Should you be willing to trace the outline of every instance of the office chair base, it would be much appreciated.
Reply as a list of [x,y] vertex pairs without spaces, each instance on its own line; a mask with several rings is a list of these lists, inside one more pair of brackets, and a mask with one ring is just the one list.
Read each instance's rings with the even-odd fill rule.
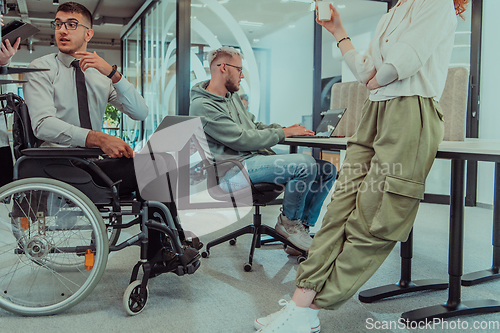
[[261,244],[260,240],[262,235],[267,235],[272,237],[275,241],[280,242],[286,245],[294,248],[303,253],[298,260],[299,263],[305,260],[307,256],[306,252],[298,248],[290,242],[273,228],[266,225],[262,225],[255,223],[257,224],[248,225],[226,235],[209,242],[206,246],[205,251],[202,252],[202,257],[207,259],[210,255],[210,248],[225,242],[229,242],[231,246],[236,244],[237,237],[247,234],[253,234],[252,244],[250,249],[249,260],[244,265],[244,269],[247,273],[252,270],[253,256],[255,248],[260,248]]

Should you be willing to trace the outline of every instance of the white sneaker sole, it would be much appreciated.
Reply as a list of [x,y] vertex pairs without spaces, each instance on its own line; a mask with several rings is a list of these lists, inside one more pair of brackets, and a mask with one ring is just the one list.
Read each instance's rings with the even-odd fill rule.
[[289,241],[297,247],[305,251],[308,251],[309,249],[309,248],[293,242],[293,241],[290,240],[290,236],[288,232],[278,223],[277,223],[275,227],[275,230]]
[[[264,328],[266,326],[259,322],[257,318],[254,322],[254,326],[255,330],[259,330]],[[311,327],[311,333],[320,333],[321,326],[319,325],[315,327]]]

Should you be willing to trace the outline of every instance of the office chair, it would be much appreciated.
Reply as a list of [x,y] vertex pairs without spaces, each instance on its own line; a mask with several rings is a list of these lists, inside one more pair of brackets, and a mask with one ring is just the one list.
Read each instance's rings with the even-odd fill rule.
[[[230,245],[235,245],[237,237],[246,234],[253,234],[248,263],[247,261],[244,265],[244,270],[248,272],[252,270],[253,259],[255,248],[260,248],[262,243],[261,238],[262,235],[267,235],[272,237],[271,242],[280,242],[297,250],[303,254],[298,257],[298,261],[301,262],[306,259],[306,252],[298,248],[290,242],[273,228],[262,224],[262,217],[260,212],[260,208],[269,204],[274,200],[282,193],[284,189],[283,185],[271,183],[259,183],[253,184],[241,161],[234,159],[228,159],[214,162],[209,156],[208,146],[204,138],[197,138],[193,137],[192,141],[204,164],[204,169],[207,173],[207,186],[208,192],[213,199],[230,203],[237,209],[236,202],[243,201],[250,198],[254,208],[253,223],[209,242],[206,246],[205,251],[201,253],[203,258],[208,258],[210,254],[210,248],[216,245],[229,241]],[[236,165],[248,181],[251,191],[247,189],[238,190],[227,192],[220,187],[219,179],[230,169],[235,166]],[[271,241],[265,240],[266,243]]]

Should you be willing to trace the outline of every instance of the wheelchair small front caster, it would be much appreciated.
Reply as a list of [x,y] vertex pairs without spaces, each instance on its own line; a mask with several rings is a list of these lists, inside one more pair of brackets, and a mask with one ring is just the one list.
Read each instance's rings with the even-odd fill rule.
[[252,269],[252,264],[251,264],[247,262],[246,264],[245,262],[244,269],[246,272],[250,272]]
[[136,315],[142,312],[147,304],[148,296],[149,291],[146,285],[145,295],[143,298],[141,295],[141,280],[136,280],[131,283],[127,288],[124,294],[123,299],[123,306],[127,314],[131,316]]
[[307,259],[308,258],[302,255],[299,255],[297,258],[297,262],[300,264],[301,263]]
[[201,253],[203,259],[204,258],[208,258],[210,254],[210,252],[208,251],[204,251]]
[[232,239],[229,241],[230,246],[231,245],[235,245],[236,243],[236,238]]

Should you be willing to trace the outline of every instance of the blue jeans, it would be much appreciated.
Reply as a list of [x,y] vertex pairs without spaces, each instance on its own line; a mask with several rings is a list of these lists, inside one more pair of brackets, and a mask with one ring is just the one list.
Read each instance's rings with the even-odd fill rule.
[[[301,220],[305,225],[313,227],[319,216],[323,202],[331,189],[336,177],[336,169],[334,165],[326,161],[316,159],[308,155],[302,154],[290,154],[286,155],[258,155],[242,161],[253,183],[272,183],[284,185],[283,213],[289,220]],[[234,190],[238,190],[250,185],[237,167],[233,167],[221,179],[221,188],[229,193],[229,185]]]

